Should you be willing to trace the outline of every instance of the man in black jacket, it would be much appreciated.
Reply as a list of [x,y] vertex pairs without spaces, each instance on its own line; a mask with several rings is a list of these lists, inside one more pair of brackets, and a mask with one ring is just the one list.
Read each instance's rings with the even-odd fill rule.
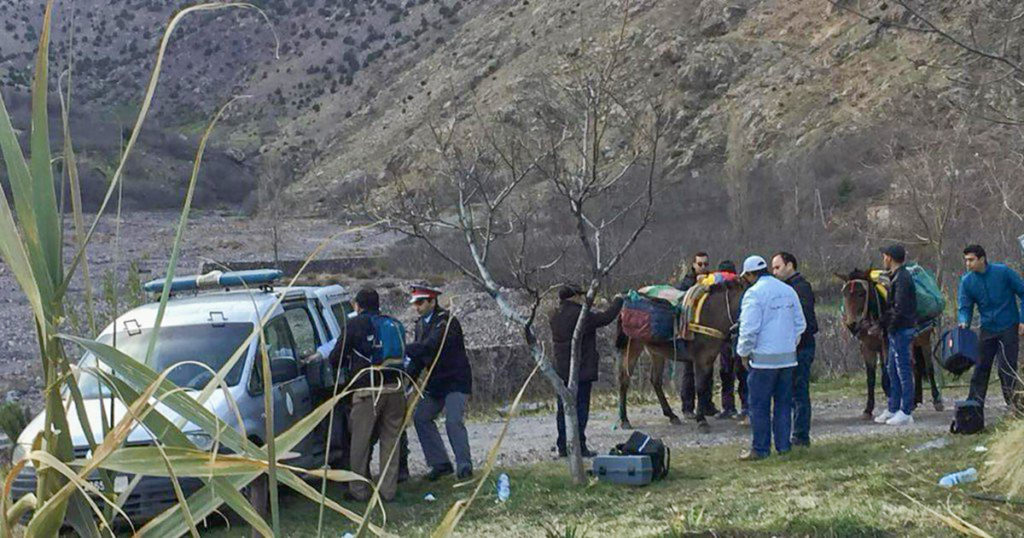
[[[406,353],[410,361],[407,370],[414,379],[421,371],[428,372],[433,368],[426,383],[423,396],[415,410],[413,420],[427,464],[431,469],[427,476],[428,480],[435,480],[456,470],[459,480],[472,477],[473,469],[467,430],[464,421],[465,407],[472,390],[472,374],[465,348],[463,334],[459,320],[437,304],[439,290],[423,286],[413,286],[411,302],[420,316],[415,329],[415,341],[407,346]],[[456,469],[453,468],[435,422],[442,409],[445,413],[447,436],[455,457]]]
[[797,346],[797,366],[794,372],[793,409],[793,426],[791,444],[795,446],[810,446],[810,438],[811,406],[809,392],[810,375],[816,347],[815,334],[819,331],[814,309],[815,299],[811,284],[797,271],[798,262],[794,255],[788,252],[782,251],[772,257],[772,268],[774,276],[790,285],[797,293],[806,322],[806,328]]
[[[720,366],[719,370],[721,385],[721,393],[722,411],[716,415],[716,419],[733,419],[746,420],[748,413],[747,371],[739,357],[734,352],[734,338],[723,342],[719,356],[720,360]],[[736,265],[730,260],[722,260],[715,271],[735,278],[737,274]],[[737,392],[739,398],[740,406],[739,411],[736,406]]]
[[[585,430],[589,416],[590,396],[593,382],[597,381],[599,374],[599,358],[596,342],[596,330],[611,323],[616,319],[623,304],[622,297],[616,297],[608,309],[603,311],[592,310],[587,317],[582,331],[576,406],[579,434],[583,457],[592,457],[596,454],[587,448]],[[581,300],[583,296],[582,291],[572,286],[562,286],[558,292],[560,303],[550,318],[556,372],[568,386],[571,360],[572,339],[582,307]],[[566,431],[563,400],[558,396],[556,417],[557,435],[556,447],[560,457],[567,456]]]
[[[695,371],[693,362],[687,360],[681,362],[683,373],[680,388],[681,403],[683,416],[690,419],[695,417],[696,392],[695,385]],[[693,257],[690,267],[681,282],[676,285],[677,289],[684,292],[695,285],[698,278],[712,271],[708,253],[699,250]],[[706,410],[706,414],[714,415],[718,414],[718,410],[714,408],[712,403],[712,409]]]
[[[345,338],[339,339],[328,359],[335,366],[345,373],[344,378],[351,381],[353,392],[348,420],[350,435],[349,469],[369,479],[369,464],[375,438],[380,440],[379,460],[382,469],[387,466],[388,470],[381,484],[380,495],[384,501],[393,501],[397,488],[399,461],[385,465],[399,439],[406,408],[406,399],[399,373],[383,364],[374,364],[373,359],[375,345],[382,336],[377,334],[373,318],[379,315],[379,295],[374,289],[364,288],[357,293],[354,304],[357,315],[347,321],[347,333]],[[349,483],[349,495],[360,502],[368,500],[371,494],[367,483],[355,481]],[[404,334],[395,336],[404,342]]]
[[913,424],[912,412],[914,403],[914,382],[911,364],[911,346],[916,328],[916,288],[911,275],[904,266],[906,254],[903,245],[895,244],[882,249],[884,268],[889,271],[890,287],[888,295],[889,308],[883,313],[882,326],[886,330],[888,341],[888,363],[885,371],[889,378],[889,389],[888,409],[876,418],[875,422],[898,426]]

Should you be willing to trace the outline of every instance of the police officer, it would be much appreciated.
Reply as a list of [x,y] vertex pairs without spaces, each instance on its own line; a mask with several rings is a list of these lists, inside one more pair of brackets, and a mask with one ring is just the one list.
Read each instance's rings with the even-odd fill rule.
[[[464,344],[462,328],[457,318],[437,304],[440,290],[424,286],[413,286],[410,300],[420,317],[415,326],[415,341],[408,345],[406,352],[409,359],[408,371],[415,379],[421,372],[428,375],[422,397],[415,410],[413,420],[427,465],[431,468],[426,478],[432,481],[457,471],[457,478],[464,479],[472,476],[473,468],[467,431],[464,422],[465,408],[472,389],[472,375]],[[455,469],[452,465],[435,422],[442,409],[445,413],[447,437],[455,457]]]

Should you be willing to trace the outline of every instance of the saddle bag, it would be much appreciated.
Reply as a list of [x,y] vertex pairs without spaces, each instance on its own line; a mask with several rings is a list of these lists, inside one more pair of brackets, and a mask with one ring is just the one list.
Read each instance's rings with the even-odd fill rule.
[[979,352],[979,343],[977,335],[972,330],[958,327],[944,332],[941,339],[941,351],[939,356],[942,367],[955,375],[961,375],[977,363]]
[[667,476],[670,466],[670,450],[662,441],[642,432],[633,432],[628,440],[624,443],[616,445],[609,453],[614,456],[644,456],[650,458],[651,464],[652,480],[659,480]]
[[666,302],[637,295],[627,298],[620,313],[622,332],[630,338],[645,342],[668,342],[674,338],[677,315],[676,309]]
[[980,433],[984,428],[984,409],[981,404],[973,400],[964,400],[955,402],[954,419],[950,427],[950,433],[967,435]]

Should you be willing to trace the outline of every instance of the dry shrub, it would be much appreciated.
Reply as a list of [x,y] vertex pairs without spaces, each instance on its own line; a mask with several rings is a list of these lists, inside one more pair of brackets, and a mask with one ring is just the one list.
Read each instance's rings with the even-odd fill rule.
[[1004,489],[1012,498],[1024,491],[1024,420],[1016,419],[993,444],[989,453],[988,470],[985,481],[990,485]]

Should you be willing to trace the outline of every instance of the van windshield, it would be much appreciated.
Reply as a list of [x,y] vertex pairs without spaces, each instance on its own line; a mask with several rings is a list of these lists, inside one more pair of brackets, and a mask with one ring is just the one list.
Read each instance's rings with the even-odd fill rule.
[[[153,354],[147,364],[159,374],[179,363],[192,361],[204,364],[214,371],[219,371],[254,329],[253,323],[227,323],[220,326],[208,324],[162,327],[159,332]],[[212,379],[212,375],[207,369],[194,364],[187,364],[174,368],[167,378],[182,388],[200,390]],[[145,356],[153,329],[143,329],[129,333],[122,331],[117,333],[116,348],[140,362]],[[83,398],[93,398],[109,395],[109,387],[99,381],[95,375],[83,374],[80,384]],[[233,366],[225,378],[227,385],[232,386],[237,384],[241,377],[245,353]],[[89,352],[82,360],[82,368],[96,368],[97,358]],[[107,334],[97,338],[99,342],[109,345],[113,344],[113,335]],[[101,363],[100,368],[108,373],[110,368]]]

